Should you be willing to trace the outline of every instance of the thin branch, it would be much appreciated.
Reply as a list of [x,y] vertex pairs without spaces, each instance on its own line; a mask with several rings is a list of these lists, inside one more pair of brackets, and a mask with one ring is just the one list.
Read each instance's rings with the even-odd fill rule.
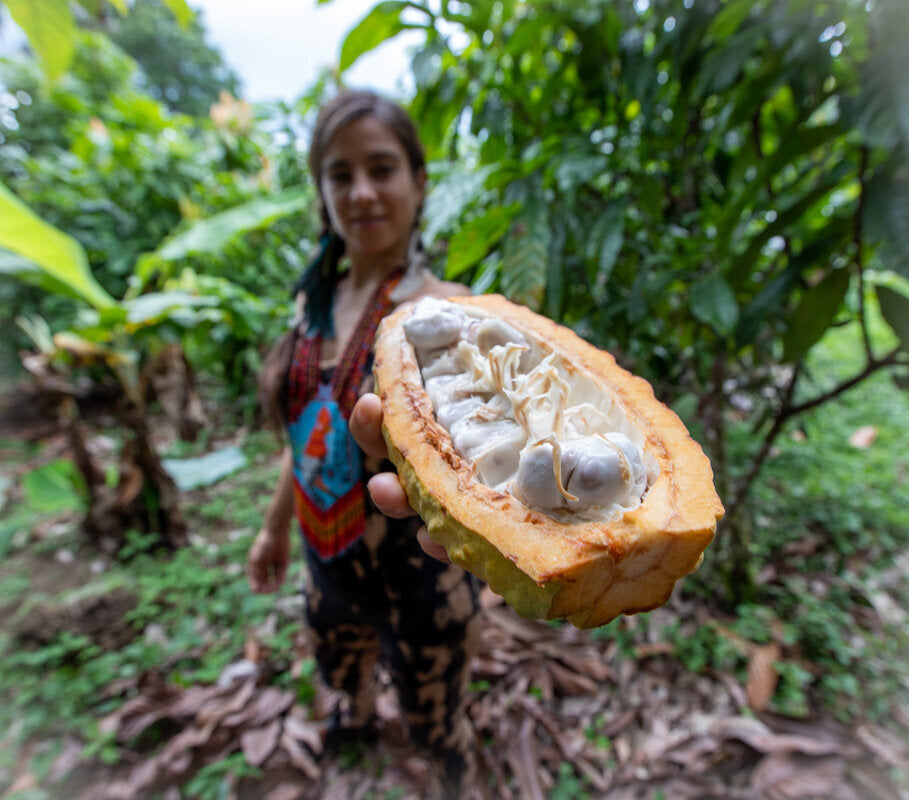
[[783,408],[781,414],[784,422],[797,415],[805,412],[834,399],[860,383],[878,370],[898,364],[901,348],[897,346],[881,359],[870,358],[863,370],[851,378],[839,384],[828,391],[808,401],[792,406]]
[[863,381],[879,370],[902,363],[900,347],[896,347],[881,359],[870,358],[865,366],[860,372],[829,390],[805,402],[792,405],[792,400],[800,371],[798,366],[794,371],[783,393],[783,401],[779,411],[775,416],[771,427],[763,439],[760,450],[753,461],[749,471],[736,490],[726,509],[729,515],[743,503],[770,452],[771,448],[787,422],[794,417],[830,401],[838,397]]

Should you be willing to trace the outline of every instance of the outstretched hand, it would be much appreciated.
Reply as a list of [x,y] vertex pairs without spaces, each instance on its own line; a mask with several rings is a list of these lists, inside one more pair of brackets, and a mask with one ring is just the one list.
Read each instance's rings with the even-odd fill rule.
[[[357,443],[366,454],[373,458],[388,459],[387,447],[381,431],[382,419],[382,409],[380,397],[368,392],[360,398],[354,407],[349,422],[350,431]],[[411,507],[396,474],[392,472],[378,473],[370,479],[367,486],[373,501],[378,509],[387,516],[394,518],[405,518],[416,513]],[[426,554],[445,563],[450,563],[444,547],[433,542],[429,537],[426,527],[422,526],[418,533],[418,541]]]

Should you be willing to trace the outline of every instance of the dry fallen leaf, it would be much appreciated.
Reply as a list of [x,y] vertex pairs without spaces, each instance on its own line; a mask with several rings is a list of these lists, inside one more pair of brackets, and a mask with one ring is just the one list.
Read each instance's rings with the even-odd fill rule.
[[825,798],[829,800],[863,800],[845,783],[843,762],[834,758],[816,759],[789,753],[774,753],[763,759],[752,773],[752,785],[758,796],[767,800],[806,800],[810,798]]
[[779,679],[776,663],[780,659],[781,653],[779,645],[774,641],[767,645],[755,647],[750,654],[747,671],[746,693],[749,705],[754,711],[763,711],[772,699]]
[[848,441],[850,445],[858,449],[867,449],[873,444],[877,437],[878,433],[878,427],[871,425],[866,425],[855,430],[849,437]]
[[275,719],[263,727],[245,730],[240,734],[240,746],[247,763],[254,767],[260,767],[274,751],[277,745],[282,728],[281,719]]

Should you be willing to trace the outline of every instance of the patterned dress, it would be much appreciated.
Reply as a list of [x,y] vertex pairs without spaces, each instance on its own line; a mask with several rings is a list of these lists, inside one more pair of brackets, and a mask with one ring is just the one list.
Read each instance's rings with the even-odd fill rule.
[[372,349],[378,322],[393,309],[390,293],[402,274],[396,271],[380,286],[361,318],[339,363],[331,370],[320,369],[321,337],[297,335],[287,381],[287,421],[293,455],[295,509],[302,534],[309,574],[305,587],[307,618],[321,674],[330,687],[344,692],[349,701],[348,724],[363,725],[373,713],[376,690],[376,666],[381,663],[392,677],[413,742],[442,763],[441,778],[446,797],[464,797],[473,781],[475,740],[465,712],[470,663],[479,632],[478,583],[469,573],[426,556],[416,540],[420,519],[388,519],[373,506],[365,487],[369,476],[393,466],[368,460],[353,440],[346,425],[355,402],[371,381]]

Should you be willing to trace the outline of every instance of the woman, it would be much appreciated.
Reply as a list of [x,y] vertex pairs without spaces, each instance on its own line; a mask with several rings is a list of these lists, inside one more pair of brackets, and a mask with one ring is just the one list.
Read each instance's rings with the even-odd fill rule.
[[326,737],[338,739],[352,732],[367,733],[374,716],[376,666],[381,663],[393,678],[413,742],[438,761],[445,797],[466,796],[474,775],[474,739],[465,711],[470,662],[479,626],[476,580],[465,571],[425,554],[416,537],[419,522],[407,507],[396,478],[381,461],[384,449],[374,440],[378,399],[371,395],[358,410],[353,428],[366,431],[367,455],[352,440],[348,424],[356,402],[371,386],[371,354],[377,322],[401,303],[427,295],[442,297],[467,293],[465,286],[438,281],[424,266],[418,229],[426,182],[424,155],[414,125],[402,108],[370,92],[342,92],[322,109],[313,132],[309,164],[321,203],[324,227],[321,253],[296,286],[303,303],[303,320],[274,352],[264,376],[267,393],[283,419],[289,437],[278,485],[248,559],[249,582],[255,592],[275,591],[285,577],[290,551],[290,522],[295,513],[299,520],[309,575],[306,585],[306,615],[321,676],[347,700],[331,722]]

